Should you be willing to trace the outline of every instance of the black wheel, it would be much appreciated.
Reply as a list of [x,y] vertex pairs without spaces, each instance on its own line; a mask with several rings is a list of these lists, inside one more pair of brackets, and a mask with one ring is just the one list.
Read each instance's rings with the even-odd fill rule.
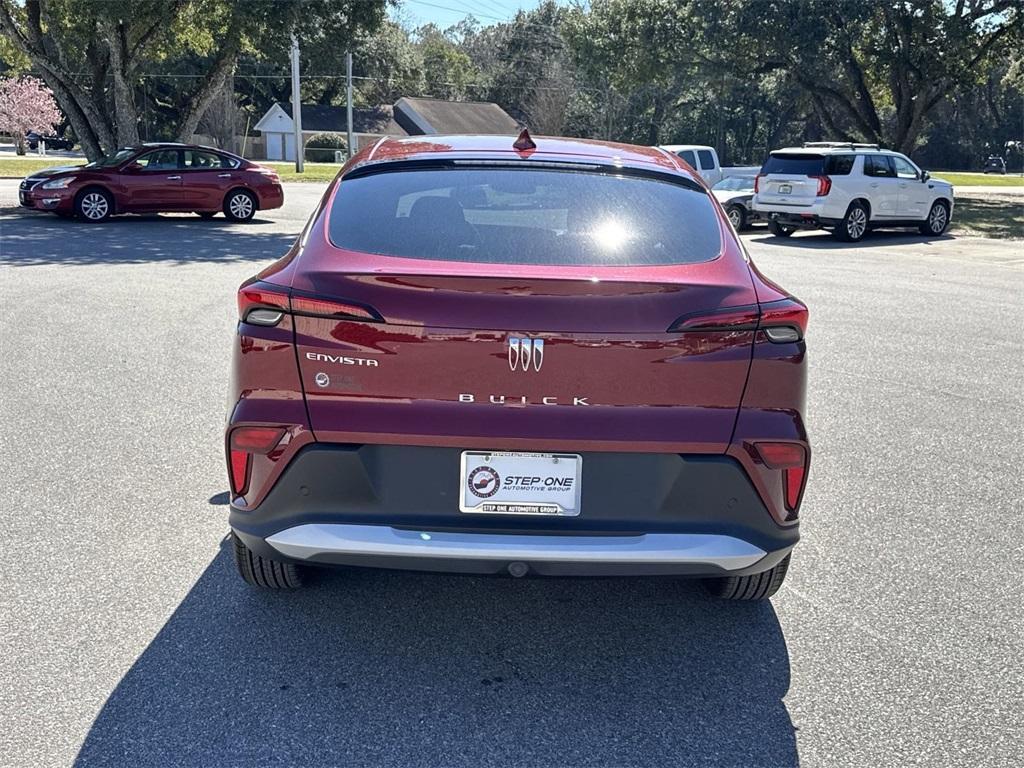
[[250,585],[270,589],[296,589],[302,585],[301,569],[294,564],[262,557],[253,552],[232,532],[230,536],[232,541],[237,569],[243,580]]
[[256,199],[250,192],[243,190],[232,190],[225,199],[223,208],[225,216],[234,221],[247,221],[253,218],[256,211]]
[[747,576],[734,576],[708,579],[704,582],[706,588],[711,595],[718,598],[732,600],[745,600],[750,601],[767,599],[774,595],[782,585],[789,567],[791,555],[787,555],[782,561],[772,568],[761,573]]
[[726,208],[726,213],[729,219],[736,231],[741,231],[747,227],[747,215],[745,210],[742,206],[736,205],[731,205]]
[[768,223],[769,229],[772,235],[779,237],[789,237],[794,232],[794,228],[780,225],[776,219],[770,219]]
[[212,218],[217,214],[214,212],[197,212],[200,217],[204,219],[210,219]]
[[868,227],[868,212],[864,204],[858,201],[854,201],[850,205],[846,213],[832,233],[840,240],[847,242],[856,242],[861,240],[866,234]]
[[97,223],[107,220],[113,212],[113,200],[110,194],[103,189],[95,188],[86,188],[76,197],[74,207],[77,216],[91,223]]
[[936,201],[932,206],[929,212],[927,219],[919,225],[919,230],[922,234],[930,236],[938,236],[944,233],[950,223],[949,206],[943,201]]

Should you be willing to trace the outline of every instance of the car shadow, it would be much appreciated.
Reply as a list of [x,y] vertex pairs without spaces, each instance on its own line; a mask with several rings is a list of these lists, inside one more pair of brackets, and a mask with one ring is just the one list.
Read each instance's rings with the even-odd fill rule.
[[285,255],[297,235],[260,230],[273,221],[256,218],[244,224],[234,223],[220,217],[206,220],[192,215],[134,215],[122,216],[97,224],[59,218],[52,213],[30,213],[0,217],[0,265],[31,266],[50,264],[80,265],[95,264],[180,263],[245,261],[269,261]]
[[889,247],[954,240],[955,236],[948,233],[938,236],[927,236],[911,230],[895,230],[869,231],[859,242],[846,242],[838,240],[829,232],[821,230],[814,230],[805,232],[797,232],[788,237],[773,236],[770,232],[756,233],[749,240],[767,246],[781,246],[789,248],[803,248],[829,250],[847,250],[851,249]]
[[225,544],[169,620],[107,699],[79,752],[75,765],[377,765],[412,766],[556,765],[789,766],[798,764],[794,729],[782,700],[790,683],[790,663],[780,624],[770,603],[722,603],[705,598],[697,585],[669,580],[483,578],[365,570],[318,572],[309,588],[293,593],[266,593],[246,587],[237,576]]

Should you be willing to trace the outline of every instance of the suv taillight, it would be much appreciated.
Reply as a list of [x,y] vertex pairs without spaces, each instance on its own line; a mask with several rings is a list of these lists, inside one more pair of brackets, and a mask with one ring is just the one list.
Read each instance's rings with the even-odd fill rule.
[[759,304],[724,308],[712,311],[691,313],[678,318],[669,328],[668,332],[688,333],[731,332],[750,330],[762,330],[768,340],[775,343],[790,343],[800,341],[803,337],[808,323],[808,311],[805,305],[793,298]]
[[383,322],[382,316],[371,308],[359,304],[291,293],[282,288],[257,281],[244,285],[239,289],[237,300],[240,321],[253,325],[272,327],[278,325],[286,314],[328,318],[340,320],[357,320],[371,322]]
[[755,194],[759,192],[759,184],[761,176],[762,175],[757,175],[755,176],[754,185],[754,192]]
[[820,175],[822,176],[811,176],[810,178],[816,179],[818,183],[816,194],[816,196],[825,196],[829,194],[832,184],[830,176]]
[[767,468],[782,472],[784,501],[787,511],[796,512],[806,480],[808,460],[807,450],[801,444],[778,442],[757,442],[752,445],[757,457]]

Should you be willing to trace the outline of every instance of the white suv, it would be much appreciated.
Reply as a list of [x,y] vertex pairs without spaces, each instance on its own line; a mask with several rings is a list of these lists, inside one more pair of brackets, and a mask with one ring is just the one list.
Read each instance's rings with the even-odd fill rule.
[[900,153],[881,149],[876,145],[813,141],[800,148],[789,148],[772,151],[756,179],[752,208],[768,220],[772,234],[788,237],[796,229],[831,229],[836,237],[845,241],[859,241],[870,228],[916,226],[925,235],[940,236],[950,223],[954,205],[953,188],[950,183],[933,178]]

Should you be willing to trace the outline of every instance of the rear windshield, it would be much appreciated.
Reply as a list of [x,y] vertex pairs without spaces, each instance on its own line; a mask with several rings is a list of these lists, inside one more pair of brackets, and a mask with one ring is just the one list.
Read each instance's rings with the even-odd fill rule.
[[761,174],[824,175],[824,158],[820,155],[794,154],[778,154],[772,153],[762,167]]
[[591,266],[612,265],[658,265],[700,262],[715,259],[721,248],[719,225],[708,193],[671,182],[642,177],[573,170],[459,167],[386,171],[341,181],[331,211],[328,236],[337,247],[364,252],[410,258],[503,264]]
[[820,155],[773,153],[769,157],[761,169],[760,174],[786,174],[811,176],[824,175],[849,175],[854,164],[855,155],[832,155],[824,156]]

